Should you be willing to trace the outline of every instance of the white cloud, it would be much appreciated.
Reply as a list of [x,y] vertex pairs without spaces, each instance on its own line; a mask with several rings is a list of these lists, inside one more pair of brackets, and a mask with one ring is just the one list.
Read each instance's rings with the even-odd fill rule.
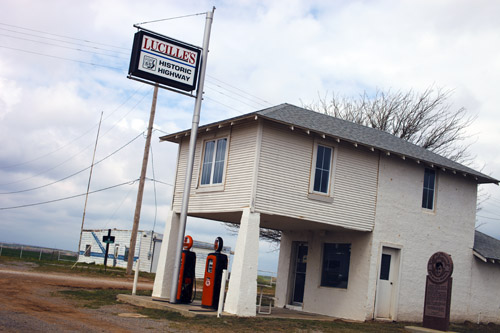
[[[498,106],[500,102],[497,91],[500,66],[500,23],[496,16],[500,9],[500,3],[491,1],[304,1],[217,1],[212,31],[204,102],[201,117],[203,124],[284,102],[298,104],[311,101],[327,91],[355,96],[367,89],[422,90],[430,86],[455,89],[450,101],[455,108],[465,106],[478,119],[469,130],[478,165],[485,165],[484,172],[500,178],[500,139]],[[0,17],[0,138],[3,143],[0,153],[0,192],[25,189],[50,183],[90,166],[100,112],[105,111],[96,159],[107,156],[145,130],[151,105],[152,87],[126,79],[134,23],[209,11],[214,3],[206,1],[89,1],[85,2],[8,0],[3,2]],[[0,241],[22,242],[75,249],[78,239],[84,197],[25,209],[0,211]],[[134,184],[90,195],[86,227],[131,227],[136,194]],[[135,179],[139,176],[144,142],[142,136],[95,168],[91,188],[98,189]],[[154,128],[170,133],[189,128],[195,99],[160,90]],[[0,207],[45,201],[85,192],[88,179],[87,170],[63,182],[25,194],[0,195]],[[145,27],[196,45],[202,44],[205,17],[200,15],[144,25]],[[174,144],[157,142],[162,132],[154,131],[153,145],[156,179],[173,183],[177,148]],[[161,233],[172,191],[171,186],[157,184],[158,211],[156,229]],[[152,184],[147,182],[140,229],[153,228],[155,207]],[[224,230],[218,225],[197,221],[188,223],[188,227],[209,243]],[[488,219],[488,231],[500,237],[500,222]],[[500,209],[492,203],[482,215],[500,218]],[[495,199],[500,200],[496,186],[483,186]],[[235,237],[228,236],[228,244],[234,245]],[[152,178],[151,159],[147,177]]]

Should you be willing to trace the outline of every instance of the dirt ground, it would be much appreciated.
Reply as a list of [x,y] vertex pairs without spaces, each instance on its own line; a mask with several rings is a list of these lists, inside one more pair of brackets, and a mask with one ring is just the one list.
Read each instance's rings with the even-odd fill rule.
[[[58,292],[66,290],[124,289],[124,293],[131,293],[133,279],[129,277],[104,278],[51,272],[49,273],[33,271],[34,263],[15,261],[0,261],[0,332],[142,332],[146,331],[177,332],[288,332],[350,332],[375,332],[379,333],[404,332],[405,323],[392,323],[370,322],[364,323],[295,321],[279,319],[260,320],[255,318],[242,318],[224,317],[220,319],[204,317],[178,319],[164,312],[151,316],[155,319],[147,317],[134,317],[145,310],[126,304],[116,303],[94,309],[82,306],[84,302],[63,296]],[[471,323],[450,327],[453,331],[479,333],[500,331],[496,325],[475,325]],[[139,282],[138,289],[152,290],[151,280],[144,279]]]
[[[130,291],[132,287],[131,279],[116,279],[112,280],[44,273],[40,273],[29,271],[30,267],[26,264],[6,265],[0,265],[0,332],[82,332],[135,332],[148,330],[163,331],[178,331],[170,327],[168,321],[143,318],[133,318],[129,317],[131,313],[135,313],[135,308],[129,305],[119,304],[93,309],[78,306],[76,302],[63,297],[54,297],[54,294],[61,290],[72,288],[126,288]],[[138,284],[139,289],[152,289],[152,283],[142,283]]]

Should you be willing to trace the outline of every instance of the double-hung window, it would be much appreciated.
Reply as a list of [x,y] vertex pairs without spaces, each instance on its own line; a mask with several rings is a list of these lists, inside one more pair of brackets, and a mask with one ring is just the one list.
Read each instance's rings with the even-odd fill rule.
[[202,165],[201,178],[200,185],[213,185],[222,184],[223,180],[225,163],[227,146],[227,138],[214,139],[216,140],[205,141],[203,162]]
[[432,210],[434,209],[435,185],[436,187],[436,174],[435,169],[425,168],[424,175],[423,191],[422,200],[422,208]]
[[333,148],[326,146],[318,144],[316,152],[316,160],[314,172],[313,192],[323,194],[329,194],[330,186],[331,168],[332,164]]

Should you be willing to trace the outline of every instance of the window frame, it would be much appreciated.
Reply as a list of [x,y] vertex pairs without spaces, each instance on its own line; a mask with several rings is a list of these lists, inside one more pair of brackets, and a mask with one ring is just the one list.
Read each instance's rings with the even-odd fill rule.
[[130,250],[129,247],[125,246],[124,245],[124,250],[123,259],[124,261],[128,261],[129,254]]
[[[334,242],[330,243],[324,242],[322,248],[321,264],[320,281],[320,287],[332,288],[343,289],[348,289],[349,282],[349,278],[351,259],[352,247],[352,243],[338,243]],[[325,267],[326,253],[325,253],[327,245],[341,245],[345,246],[348,245],[346,276],[345,280],[340,280],[334,284],[328,283],[324,280],[325,278]]]
[[[336,151],[338,149],[338,145],[334,144],[334,143],[318,140],[314,142],[312,155],[311,162],[310,174],[309,189],[308,198],[327,202],[333,202],[334,175],[335,173],[336,160],[337,156]],[[315,191],[314,188],[315,179],[316,175],[317,157],[319,146],[322,146],[331,149],[330,165],[329,174],[328,187],[327,192],[323,192]]]
[[[437,184],[438,174],[437,170],[429,167],[425,167],[427,168],[424,168],[424,175],[422,185],[422,195],[421,208],[426,211],[431,212],[435,211],[436,204]],[[433,188],[427,187],[426,186],[426,180],[427,172],[431,170],[434,177],[433,182]],[[432,191],[432,200],[429,201],[429,195],[429,191]],[[432,207],[428,207],[429,202],[432,204]],[[427,192],[427,197],[425,198],[426,194]]]
[[[207,138],[202,141],[202,154],[201,154],[198,184],[198,189],[213,190],[222,190],[224,187],[226,178],[228,157],[229,147],[230,140],[228,135],[224,136],[210,138]],[[223,168],[222,174],[222,178],[220,183],[213,183],[213,179],[215,172],[215,166],[217,155],[217,145],[219,141],[226,139],[226,143],[224,155],[224,160],[222,164]],[[214,142],[214,148],[213,155],[211,163],[210,179],[210,183],[202,184],[203,179],[204,163],[206,152],[206,144],[209,142]]]
[[91,244],[86,244],[85,247],[84,256],[87,257],[91,257],[91,248],[92,248]]

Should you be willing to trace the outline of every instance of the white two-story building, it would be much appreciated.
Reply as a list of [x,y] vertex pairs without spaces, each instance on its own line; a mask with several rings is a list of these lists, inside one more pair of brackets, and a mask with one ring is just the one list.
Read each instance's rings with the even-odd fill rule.
[[[240,224],[224,311],[243,316],[254,316],[256,311],[258,248],[259,227],[282,230],[276,292],[276,306],[356,320],[384,319],[418,321],[422,319],[428,258],[437,251],[449,252],[454,262],[451,321],[463,320],[500,322],[500,273],[499,256],[474,247],[477,184],[498,183],[495,179],[381,131],[287,104],[274,107],[199,127],[188,215],[195,217]],[[173,202],[166,226],[153,293],[153,297],[169,299],[173,262],[177,239],[190,136],[188,130],[160,138],[180,144]],[[496,239],[478,241],[490,250]]]

